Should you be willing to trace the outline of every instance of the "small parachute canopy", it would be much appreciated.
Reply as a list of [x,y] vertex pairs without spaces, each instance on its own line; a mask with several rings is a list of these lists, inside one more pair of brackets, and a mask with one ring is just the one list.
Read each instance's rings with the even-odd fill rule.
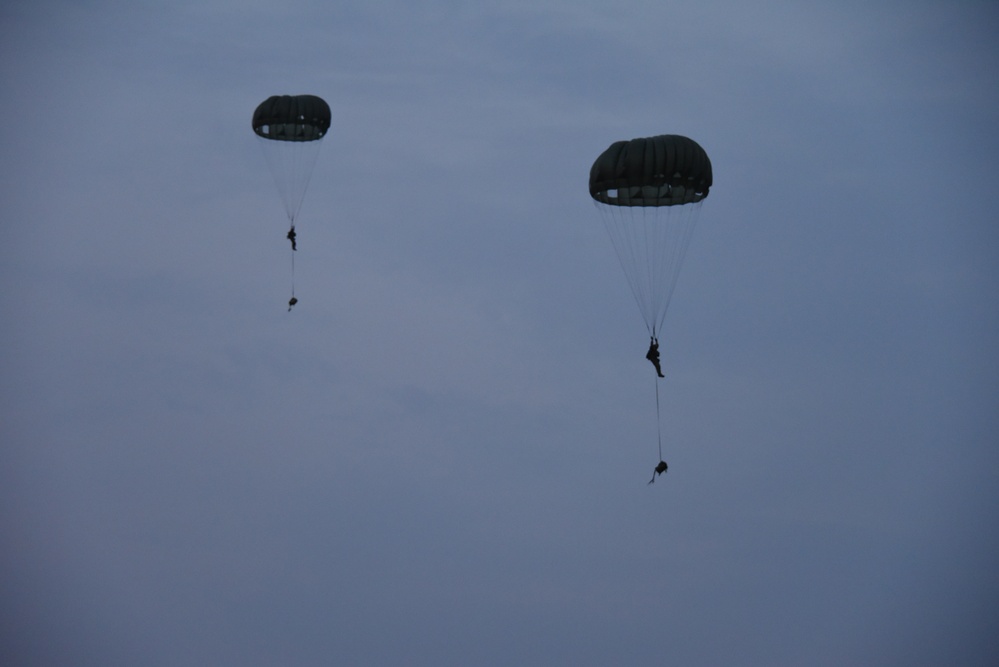
[[331,122],[330,106],[321,98],[313,95],[302,95],[292,96],[284,95],[270,97],[259,105],[253,114],[252,127],[256,134],[263,138],[281,141],[300,142],[314,141],[322,138],[329,129]]
[[678,135],[660,135],[614,143],[597,158],[591,169],[589,183],[590,194],[597,202],[617,206],[657,207],[696,203],[707,197],[712,181],[711,163],[704,149],[692,139]]

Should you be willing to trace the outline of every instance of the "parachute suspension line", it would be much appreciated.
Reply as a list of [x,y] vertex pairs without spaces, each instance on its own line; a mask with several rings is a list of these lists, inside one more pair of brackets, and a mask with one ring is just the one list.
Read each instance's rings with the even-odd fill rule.
[[600,215],[616,256],[624,271],[628,285],[637,303],[650,335],[654,335],[662,328],[681,269],[695,229],[701,202],[665,207],[641,206],[614,206],[595,201],[594,205]]
[[654,255],[654,265],[649,269],[655,289],[655,295],[651,301],[651,308],[654,325],[657,330],[661,330],[674,292],[686,253],[691,241],[696,224],[700,207],[700,202],[679,206],[672,206],[662,212],[654,225],[656,233],[653,243],[656,245],[650,247],[650,255]]
[[[636,302],[650,335],[654,335],[655,315],[650,313],[649,305],[656,291],[655,283],[648,269],[655,264],[648,259],[648,236],[652,230],[648,224],[636,224],[636,215],[626,207],[611,206],[594,201],[594,206],[598,212],[620,265],[624,270],[626,280]],[[648,212],[643,210],[639,217],[644,220]],[[630,266],[640,270],[629,270]]]
[[642,274],[644,281],[645,302],[652,305],[649,315],[652,336],[655,337],[656,324],[655,319],[655,302],[657,293],[658,275],[658,268],[663,265],[657,254],[657,250],[662,244],[657,240],[662,226],[659,222],[657,212],[653,207],[640,207],[642,223],[639,229],[642,233],[641,247],[646,249],[643,255],[645,265]]

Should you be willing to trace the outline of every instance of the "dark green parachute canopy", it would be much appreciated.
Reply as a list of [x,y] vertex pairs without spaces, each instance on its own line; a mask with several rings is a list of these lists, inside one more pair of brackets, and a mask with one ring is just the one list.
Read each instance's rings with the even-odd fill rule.
[[254,112],[252,123],[254,132],[262,138],[282,141],[305,142],[321,139],[329,129],[331,121],[330,107],[322,98],[312,95],[285,96],[271,96],[259,105]]
[[678,135],[661,135],[652,137],[615,142],[596,159],[590,171],[589,190],[593,200],[609,205],[650,207],[669,206],[698,202],[707,197],[712,181],[712,170],[710,160],[701,146],[689,138]]

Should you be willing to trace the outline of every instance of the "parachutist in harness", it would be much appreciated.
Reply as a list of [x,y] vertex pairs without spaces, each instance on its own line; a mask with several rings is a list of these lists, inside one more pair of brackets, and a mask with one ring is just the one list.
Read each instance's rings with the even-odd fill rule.
[[[288,312],[291,312],[292,308],[296,305],[298,301],[294,294],[294,256],[292,256],[292,296],[288,303]],[[293,223],[292,225],[286,236],[286,237],[291,243],[293,252],[297,250],[296,239],[297,237],[294,225]]]
[[654,366],[659,377],[665,377],[662,372],[660,363],[659,346],[657,338],[653,336],[650,342],[650,346],[648,351],[646,357]]
[[657,465],[654,471],[652,478],[648,484],[652,484],[655,480],[657,474],[660,475],[666,472],[669,467],[665,461],[661,460]]

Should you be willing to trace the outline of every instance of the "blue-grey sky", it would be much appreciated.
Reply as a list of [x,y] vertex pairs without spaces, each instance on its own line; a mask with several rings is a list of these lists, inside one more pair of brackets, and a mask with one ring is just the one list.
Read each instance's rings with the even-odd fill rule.
[[[0,663],[12,665],[994,665],[999,659],[999,236],[995,177],[999,170],[999,7],[991,2],[500,1],[38,2],[0,7],[0,206],[0,438]],[[613,141],[663,133],[690,135],[710,153],[715,173],[661,336],[667,378],[660,386],[666,476],[646,485],[658,457],[653,370],[643,357],[648,335],[586,188],[589,165]],[[290,266],[284,211],[249,121],[256,104],[272,94],[321,94],[333,116],[298,222],[295,311],[287,312]]]

